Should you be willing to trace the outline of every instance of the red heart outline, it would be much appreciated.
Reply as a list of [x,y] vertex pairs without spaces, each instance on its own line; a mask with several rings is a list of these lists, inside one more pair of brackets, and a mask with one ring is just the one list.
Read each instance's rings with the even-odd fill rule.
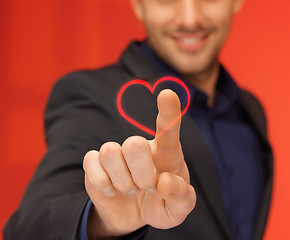
[[180,116],[179,116],[170,123],[159,135],[159,136],[163,133],[179,119],[185,114],[189,107],[191,99],[190,93],[188,88],[185,84],[184,82],[177,78],[169,76],[167,76],[159,79],[154,83],[153,87],[147,82],[145,80],[135,79],[128,82],[121,88],[117,96],[117,107],[121,115],[129,122],[144,131],[153,136],[157,135],[154,131],[144,126],[128,116],[124,111],[121,105],[121,99],[124,92],[128,87],[135,84],[139,84],[144,86],[148,88],[152,94],[159,83],[166,81],[172,81],[177,83],[181,85],[185,90],[187,94],[187,103]]

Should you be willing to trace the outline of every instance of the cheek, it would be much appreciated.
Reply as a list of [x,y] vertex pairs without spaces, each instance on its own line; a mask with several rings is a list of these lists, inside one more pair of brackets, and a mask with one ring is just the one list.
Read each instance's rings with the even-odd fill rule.
[[220,0],[215,3],[210,4],[210,3],[205,2],[203,5],[203,11],[206,15],[206,19],[217,28],[222,29],[220,28],[228,29],[230,25],[232,20],[233,14],[233,7],[230,1],[226,0]]
[[208,12],[207,16],[211,24],[212,29],[215,31],[215,35],[222,40],[225,40],[227,37],[229,33],[231,26],[232,18],[233,16],[229,8],[224,6],[221,6],[221,7],[213,9],[215,11],[208,11],[207,14]]
[[222,39],[225,40],[228,36],[230,32],[232,20],[232,16],[228,16],[230,15],[226,16],[222,18],[220,18],[219,27]]
[[149,30],[148,34],[150,34],[156,36],[161,35],[167,32],[169,32],[173,25],[176,18],[175,15],[176,13],[172,7],[169,7],[151,6],[149,11],[147,13],[145,22],[147,27],[147,30]]
[[158,19],[155,21],[151,20],[150,23],[148,20],[147,25],[147,37],[149,41],[155,45],[160,47],[165,44],[166,44],[168,38],[167,35],[169,31],[168,30],[167,24],[166,21],[160,21],[160,19]]

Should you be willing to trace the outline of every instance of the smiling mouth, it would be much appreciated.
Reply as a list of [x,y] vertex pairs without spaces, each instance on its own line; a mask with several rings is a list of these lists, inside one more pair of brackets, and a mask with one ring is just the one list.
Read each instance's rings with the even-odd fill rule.
[[187,45],[194,44],[195,44],[201,41],[201,38],[197,38],[191,37],[193,38],[182,38],[179,40],[183,42],[183,44],[189,44]]
[[204,34],[198,34],[190,35],[186,34],[188,35],[174,36],[172,38],[178,47],[183,50],[189,52],[195,52],[201,49],[205,44],[208,37],[208,35]]

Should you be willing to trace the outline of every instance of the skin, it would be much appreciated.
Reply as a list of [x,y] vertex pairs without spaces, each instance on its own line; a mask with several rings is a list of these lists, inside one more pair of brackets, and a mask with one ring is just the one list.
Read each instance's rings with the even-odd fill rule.
[[[160,229],[167,229],[177,226],[182,223],[190,212],[194,209],[196,202],[195,192],[189,181],[189,173],[184,158],[179,138],[181,119],[178,119],[170,128],[157,138],[149,140],[139,136],[132,136],[125,140],[122,146],[114,142],[108,142],[102,145],[99,151],[94,150],[87,153],[84,158],[83,165],[85,173],[85,187],[93,203],[88,220],[88,239],[113,239],[131,232],[147,224]],[[215,88],[219,72],[218,54],[229,33],[234,14],[241,8],[242,0],[131,0],[132,6],[137,17],[143,22],[147,32],[149,44],[164,61],[186,78],[189,82],[209,95],[209,107],[214,100]],[[157,135],[180,114],[180,104],[178,96],[171,90],[166,89],[160,92],[157,102],[159,112],[156,121]]]

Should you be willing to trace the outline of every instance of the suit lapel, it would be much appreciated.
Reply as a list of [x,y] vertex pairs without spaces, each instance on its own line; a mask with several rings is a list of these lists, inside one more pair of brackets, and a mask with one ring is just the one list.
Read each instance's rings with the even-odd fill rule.
[[267,148],[270,148],[270,144],[267,138],[267,133],[265,117],[262,108],[256,99],[248,92],[244,90],[241,90],[241,104],[244,109],[250,120],[264,144]]
[[137,45],[137,43],[133,42],[128,47],[126,51],[124,52],[119,61],[131,74],[133,78],[134,78],[138,77],[139,79],[148,80],[152,80],[157,78],[158,77],[157,72],[156,72],[151,64],[145,57],[140,50]]
[[264,113],[262,108],[258,101],[248,92],[243,90],[241,92],[241,104],[249,118],[250,122],[252,123],[258,134],[262,142],[264,147],[264,151],[266,171],[267,177],[264,191],[264,195],[262,201],[255,228],[253,239],[256,240],[262,239],[267,221],[270,204],[272,192],[273,180],[273,156],[271,147],[267,137],[267,133],[266,124]]

